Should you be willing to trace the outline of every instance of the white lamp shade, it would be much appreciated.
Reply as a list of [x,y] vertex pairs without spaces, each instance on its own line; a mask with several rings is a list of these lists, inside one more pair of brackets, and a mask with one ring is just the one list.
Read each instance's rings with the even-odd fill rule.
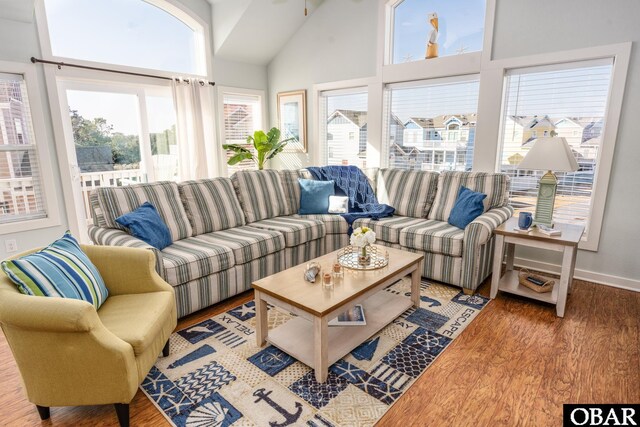
[[561,137],[546,137],[535,140],[533,146],[526,155],[521,163],[518,165],[518,169],[539,170],[546,170],[562,172],[576,171],[578,168],[578,164],[565,138]]

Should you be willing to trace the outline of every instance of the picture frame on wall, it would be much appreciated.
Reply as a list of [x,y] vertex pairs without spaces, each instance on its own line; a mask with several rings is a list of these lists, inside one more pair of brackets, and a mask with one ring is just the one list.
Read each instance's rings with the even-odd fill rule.
[[296,91],[281,92],[277,94],[278,126],[281,131],[281,139],[295,138],[286,145],[285,151],[303,152],[306,153],[308,149],[307,140],[306,98],[306,90],[294,90]]

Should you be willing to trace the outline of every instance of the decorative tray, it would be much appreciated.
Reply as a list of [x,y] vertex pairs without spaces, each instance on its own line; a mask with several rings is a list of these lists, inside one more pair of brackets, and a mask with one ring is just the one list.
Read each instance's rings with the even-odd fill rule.
[[373,245],[367,246],[367,257],[362,260],[362,249],[354,246],[348,246],[339,250],[337,254],[337,260],[343,267],[356,270],[371,270],[383,268],[388,265],[389,259],[388,251],[380,247]]

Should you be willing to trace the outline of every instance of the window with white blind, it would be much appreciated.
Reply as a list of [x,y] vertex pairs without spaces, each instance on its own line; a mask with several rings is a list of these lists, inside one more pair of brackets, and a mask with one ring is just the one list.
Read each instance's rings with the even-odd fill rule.
[[345,90],[325,91],[320,93],[320,117],[319,121],[321,125],[320,134],[323,157],[326,165],[353,165],[366,169],[366,154],[368,138],[367,133],[368,94],[366,88],[355,88]]
[[46,218],[47,214],[43,191],[36,144],[27,92],[27,88],[22,75],[0,73],[0,224],[12,223],[22,221]]
[[[256,95],[233,93],[223,93],[223,144],[235,144],[240,145],[250,150],[254,150],[253,144],[247,144],[247,136],[253,136],[254,131],[262,129],[262,96]],[[232,166],[228,165],[228,172],[229,176],[239,170],[253,170],[257,169],[257,165],[251,160],[245,160]],[[235,153],[227,150],[227,160],[232,157]]]
[[471,170],[472,166],[477,115],[479,88],[479,76],[466,76],[461,77],[425,81],[400,83],[387,85],[385,93],[385,135],[383,148],[389,167],[406,169],[435,171],[450,170]]
[[592,207],[592,193],[597,175],[597,169],[611,81],[613,63],[612,59],[600,60],[530,68],[509,70],[505,77],[505,90],[502,119],[501,146],[498,170],[509,174],[511,178],[510,199],[516,211],[534,211],[537,198],[537,184],[544,171],[522,170],[517,167],[537,138],[554,134],[566,139],[579,165],[578,171],[565,173],[557,172],[558,186],[555,202],[554,219],[559,222],[581,224],[588,228]]

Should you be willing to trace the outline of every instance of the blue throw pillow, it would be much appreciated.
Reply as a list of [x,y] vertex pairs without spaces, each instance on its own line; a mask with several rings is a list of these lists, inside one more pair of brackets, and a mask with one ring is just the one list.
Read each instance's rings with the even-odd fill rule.
[[20,292],[27,295],[77,299],[87,301],[98,309],[108,296],[108,290],[98,270],[82,250],[77,241],[67,232],[64,236],[42,250],[16,259],[3,261],[1,267],[17,287]]
[[329,197],[335,195],[335,186],[333,180],[328,181],[324,181],[303,179],[299,179],[299,184],[301,193],[299,214],[327,214],[329,207]]
[[117,223],[128,229],[129,233],[133,236],[160,250],[170,245],[172,241],[169,229],[162,219],[153,204],[146,202],[135,210],[116,218]]
[[462,186],[458,193],[457,199],[451,212],[448,221],[448,223],[463,230],[471,222],[484,212],[483,200],[488,196],[485,193],[475,192],[463,186]]

